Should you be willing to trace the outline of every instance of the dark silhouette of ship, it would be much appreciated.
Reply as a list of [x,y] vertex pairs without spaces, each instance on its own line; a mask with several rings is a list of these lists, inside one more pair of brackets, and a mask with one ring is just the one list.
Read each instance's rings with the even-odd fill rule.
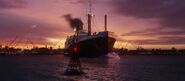
[[90,13],[88,15],[88,30],[87,32],[83,30],[83,23],[80,19],[76,18],[72,19],[70,15],[67,15],[65,16],[66,18],[70,23],[71,27],[75,30],[75,34],[71,36],[68,36],[65,43],[65,54],[68,55],[73,54],[73,52],[78,52],[79,56],[82,57],[96,57],[100,56],[105,55],[109,52],[111,52],[113,51],[113,47],[116,40],[115,37],[114,32],[107,31],[107,15],[105,15],[105,30],[101,32],[96,33],[96,32],[92,34],[91,31],[91,25],[92,17],[93,17],[91,13],[91,2],[90,4]]
[[78,52],[79,56],[84,57],[96,57],[104,55],[108,53],[109,52],[113,51],[113,47],[116,40],[114,37],[115,37],[114,32],[107,31],[107,27],[106,20],[107,22],[107,17],[105,14],[105,31],[99,32],[96,34],[97,33],[91,34],[91,23],[90,25],[91,20],[91,16],[92,15],[88,14],[88,32],[84,32],[82,28],[81,28],[79,24],[79,27],[77,27],[75,35],[74,35],[67,37],[65,44],[66,54],[72,54],[74,52]]

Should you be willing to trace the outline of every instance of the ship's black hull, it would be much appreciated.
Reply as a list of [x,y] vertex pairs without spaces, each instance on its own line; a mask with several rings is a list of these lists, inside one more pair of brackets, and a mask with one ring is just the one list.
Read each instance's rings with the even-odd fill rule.
[[88,58],[98,57],[104,55],[108,54],[107,53],[112,51],[113,49],[114,44],[116,40],[114,38],[110,37],[97,37],[99,38],[95,38],[82,41],[72,45],[67,49],[69,54],[73,54],[74,48],[77,48],[77,54],[81,57],[90,57]]

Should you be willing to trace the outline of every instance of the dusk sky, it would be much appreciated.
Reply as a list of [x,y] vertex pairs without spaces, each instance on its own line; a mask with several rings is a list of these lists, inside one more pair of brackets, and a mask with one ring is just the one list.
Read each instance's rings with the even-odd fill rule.
[[[145,48],[169,48],[173,47],[180,48],[185,48],[185,0],[92,0],[92,8],[94,14],[93,23],[93,31],[103,31],[104,27],[104,14],[108,14],[108,30],[115,32],[118,36],[117,40],[123,42],[124,42],[121,46],[123,46],[128,42],[134,44],[134,45],[129,44],[128,48],[134,48],[133,46],[141,46]],[[82,19],[85,25],[84,28],[87,29],[87,14],[89,11],[89,6],[88,0],[0,0],[0,44],[7,45],[17,36],[18,40],[15,42],[23,42],[18,46],[29,44],[26,39],[30,39],[35,45],[43,45],[47,44],[52,46],[56,46],[64,43],[65,39],[67,35],[73,34],[73,31],[63,17],[64,15],[68,14],[72,14],[73,17]],[[119,42],[115,44],[120,48],[120,43]]]

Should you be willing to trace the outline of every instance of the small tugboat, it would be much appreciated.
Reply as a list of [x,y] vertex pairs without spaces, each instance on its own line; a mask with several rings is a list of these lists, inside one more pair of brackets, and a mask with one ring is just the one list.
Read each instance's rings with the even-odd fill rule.
[[116,41],[114,32],[107,31],[107,15],[105,15],[105,30],[101,32],[91,34],[91,26],[92,17],[91,9],[90,12],[88,15],[88,32],[85,32],[83,29],[83,23],[80,19],[76,18],[71,18],[70,14],[65,16],[68,21],[70,21],[70,24],[73,29],[74,27],[75,33],[75,34],[71,36],[68,36],[65,43],[65,55],[69,55],[73,53],[71,52],[77,51],[80,57],[86,57],[93,58],[108,54],[108,53],[113,51],[113,47],[115,42]]

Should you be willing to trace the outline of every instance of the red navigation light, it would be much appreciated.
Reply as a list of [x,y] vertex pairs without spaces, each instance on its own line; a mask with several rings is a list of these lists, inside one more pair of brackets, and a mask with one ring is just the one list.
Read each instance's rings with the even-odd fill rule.
[[77,48],[75,47],[74,46],[74,51],[77,52]]
[[73,52],[76,53],[79,51],[78,47],[74,46],[72,49]]

